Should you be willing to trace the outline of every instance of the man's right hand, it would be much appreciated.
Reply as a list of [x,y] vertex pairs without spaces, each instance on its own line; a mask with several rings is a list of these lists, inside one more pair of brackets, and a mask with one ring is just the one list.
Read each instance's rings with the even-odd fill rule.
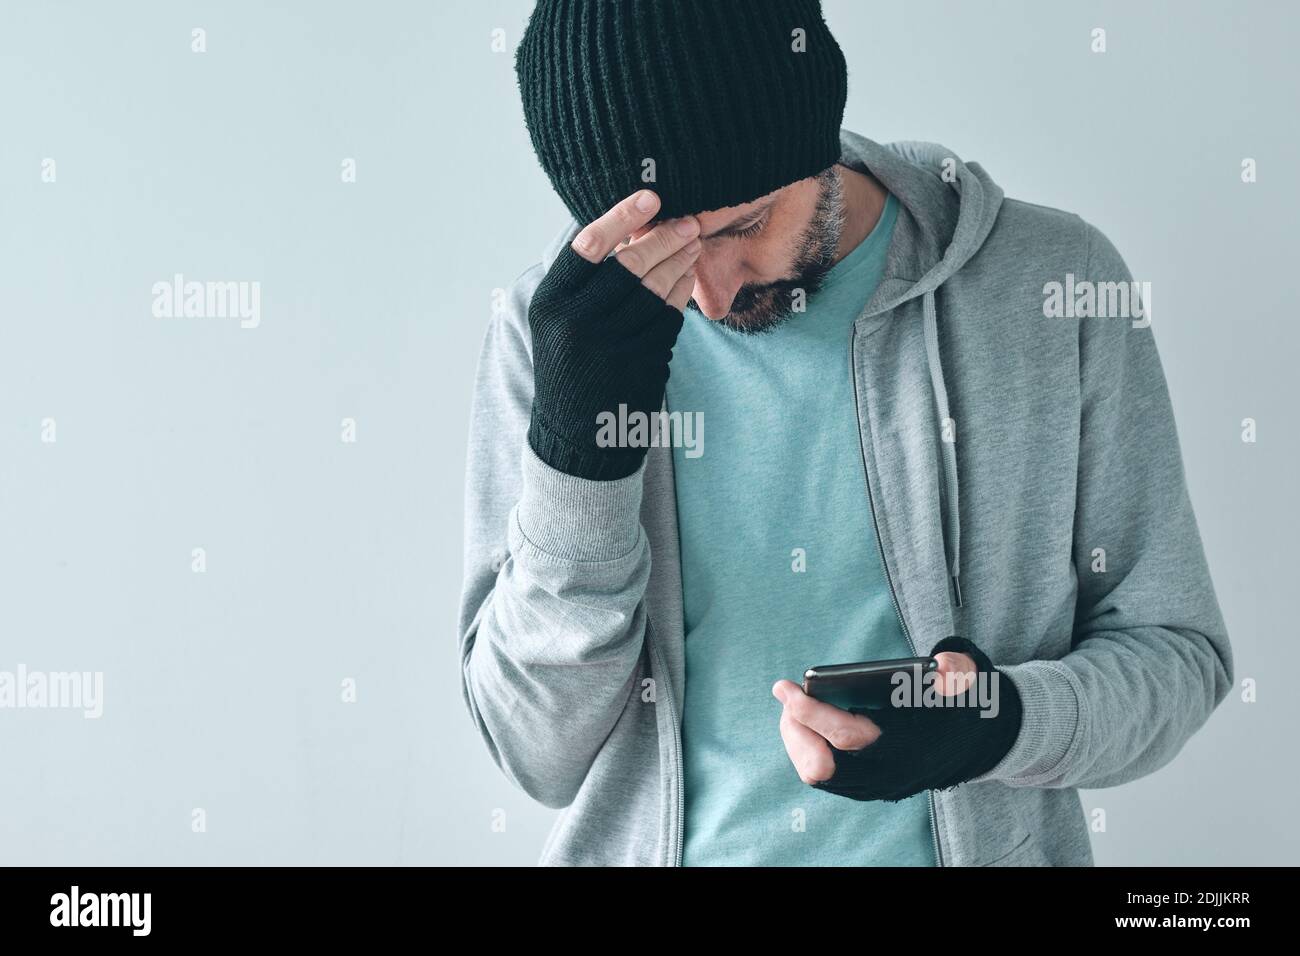
[[694,283],[694,265],[701,248],[698,221],[691,216],[649,225],[661,205],[656,194],[643,189],[626,198],[583,229],[560,254],[533,295],[529,310],[535,385],[529,441],[537,456],[559,471],[593,480],[612,480],[633,474],[644,460],[646,447],[601,447],[597,442],[599,414],[606,412],[618,417],[620,404],[651,417],[662,408],[672,351]]

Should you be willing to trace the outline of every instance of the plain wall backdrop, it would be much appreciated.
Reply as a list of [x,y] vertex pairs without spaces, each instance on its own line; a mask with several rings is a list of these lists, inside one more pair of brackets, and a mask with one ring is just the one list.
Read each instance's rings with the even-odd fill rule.
[[[513,789],[491,762],[462,703],[455,630],[460,574],[464,450],[472,378],[493,295],[534,262],[567,217],[533,158],[518,101],[512,57],[532,4],[525,2],[11,2],[0,9],[0,670],[103,672],[103,717],[62,709],[0,709],[0,864],[533,864],[553,815]],[[1297,293],[1297,5],[1280,2],[825,2],[826,16],[849,60],[848,127],[879,141],[926,138],[984,165],[1010,196],[1075,211],[1110,235],[1139,280],[1152,282],[1155,330],[1176,409],[1188,479],[1241,678],[1259,682],[1255,704],[1235,690],[1172,765],[1136,783],[1083,796],[1107,823],[1092,839],[1099,864],[1294,863],[1300,834],[1293,812],[1298,701],[1283,677],[1295,639]],[[188,279],[260,282],[262,319],[255,329],[228,318],[154,318],[152,285],[181,273]],[[1258,442],[1242,442],[1242,419],[1258,421]],[[1258,182],[1241,182],[1244,158],[1258,161]],[[342,419],[356,420],[356,442],[341,440]],[[1091,52],[1096,27],[1106,29],[1106,53]],[[192,52],[193,29],[205,30],[206,53]],[[194,548],[205,549],[206,572],[192,571]],[[342,701],[343,681],[355,681],[356,703]]]

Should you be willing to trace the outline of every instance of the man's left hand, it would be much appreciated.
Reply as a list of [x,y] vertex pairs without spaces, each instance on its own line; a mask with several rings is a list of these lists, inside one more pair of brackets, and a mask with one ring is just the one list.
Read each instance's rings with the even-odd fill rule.
[[876,710],[845,710],[810,697],[793,681],[781,680],[774,685],[773,694],[783,705],[779,729],[787,752],[801,780],[819,789],[860,800],[899,800],[927,789],[945,789],[991,770],[1012,746],[1019,731],[1022,714],[1020,698],[1010,678],[995,669],[986,656],[970,641],[952,636],[935,647],[934,695],[944,699],[928,706],[890,706]]

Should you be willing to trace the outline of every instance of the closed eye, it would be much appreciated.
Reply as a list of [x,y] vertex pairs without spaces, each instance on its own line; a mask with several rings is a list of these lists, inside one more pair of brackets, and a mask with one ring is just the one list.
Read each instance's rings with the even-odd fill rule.
[[[722,228],[701,236],[702,240],[736,238],[747,238],[755,236],[762,231],[770,220],[774,201],[768,203]],[[741,227],[740,223],[749,221],[749,225]]]
[[759,234],[766,226],[770,218],[769,216],[765,216],[749,226],[734,232],[731,235],[736,238],[746,239],[751,238]]

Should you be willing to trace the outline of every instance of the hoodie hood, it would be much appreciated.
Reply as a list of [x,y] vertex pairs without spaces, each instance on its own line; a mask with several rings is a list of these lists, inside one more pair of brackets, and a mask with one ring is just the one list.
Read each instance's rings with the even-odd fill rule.
[[[880,316],[919,298],[924,321],[924,335],[942,463],[943,530],[945,551],[955,605],[961,607],[959,486],[955,445],[955,427],[951,420],[939,346],[939,311],[937,289],[976,254],[993,228],[1005,194],[978,163],[965,163],[953,152],[938,144],[906,141],[882,145],[848,130],[840,130],[841,164],[871,175],[899,200],[899,212],[883,276],[863,312],[863,317]],[[542,255],[545,270],[581,227],[572,219]]]
[[842,164],[874,176],[901,203],[900,215],[884,276],[865,313],[872,316],[934,291],[977,253],[993,227],[1003,199],[1003,191],[977,163],[966,164],[952,151],[938,144],[903,141],[882,146],[847,130],[841,133]]

